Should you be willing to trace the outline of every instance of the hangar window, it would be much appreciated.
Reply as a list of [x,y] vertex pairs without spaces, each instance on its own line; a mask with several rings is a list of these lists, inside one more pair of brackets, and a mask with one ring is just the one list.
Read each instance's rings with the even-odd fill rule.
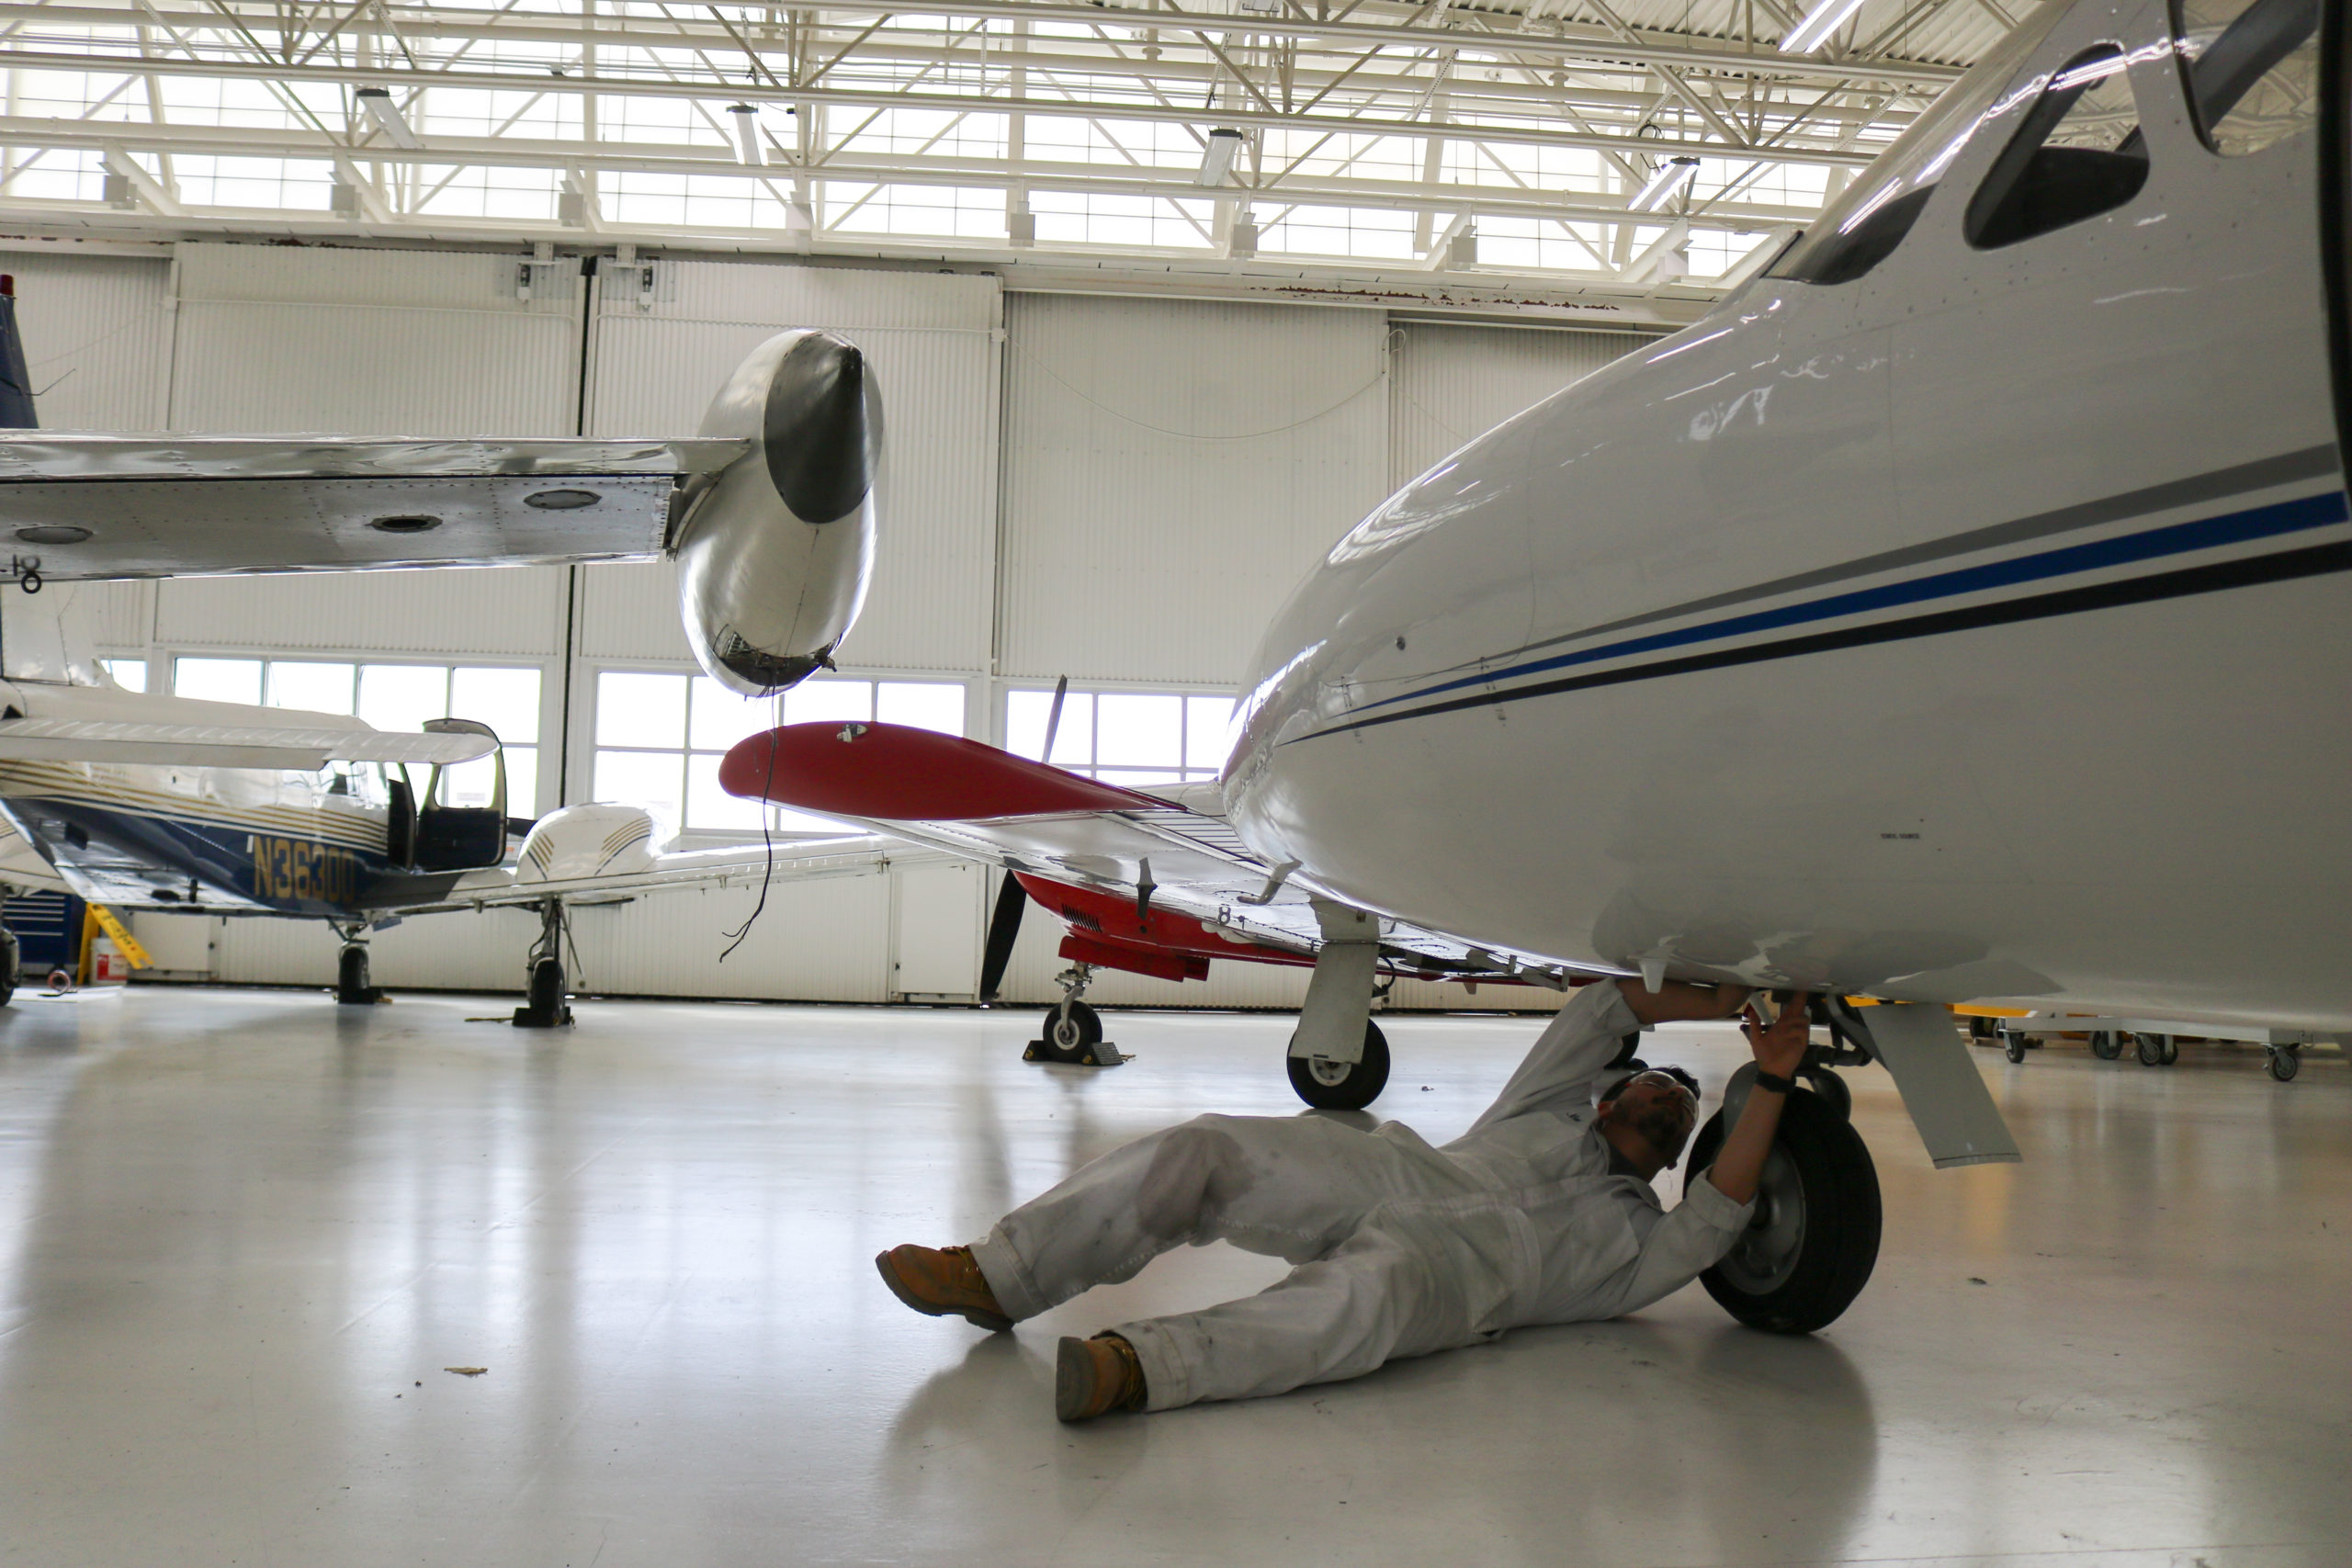
[[1970,244],[1984,250],[2018,243],[2115,209],[2136,197],[2148,176],[2148,156],[2129,78],[2129,56],[2116,45],[2106,44],[2081,52],[2052,75],[1975,190],[1963,218],[1963,231]]
[[2175,0],[2177,51],[2194,112],[2207,142],[2223,155],[2246,155],[2313,127],[2318,116],[2318,0]]
[[[520,817],[537,811],[541,675],[537,668],[240,658],[179,657],[173,661],[173,693],[179,696],[355,716],[381,730],[416,730],[428,719],[455,716],[485,723],[500,737],[505,759],[510,812]],[[491,804],[495,768],[488,757],[444,770],[439,797],[448,805],[481,807]],[[109,661],[109,668],[137,662],[143,680],[143,661]]]
[[[719,766],[727,751],[741,740],[779,724],[876,720],[962,735],[965,731],[965,686],[956,682],[815,677],[778,697],[743,698],[706,675],[672,671],[606,670],[598,674],[592,798],[642,807],[675,832],[740,839],[762,831],[762,805],[727,794],[718,782]],[[836,820],[778,807],[770,809],[769,825],[779,832],[831,832],[843,830]]]
[[147,688],[147,662],[142,659],[102,659],[100,662],[111,679],[124,690],[143,693]]
[[1049,689],[1008,691],[1006,701],[1006,750],[1114,784],[1133,786],[1216,780],[1227,755],[1227,729],[1236,700],[1228,695],[1172,693],[1071,690],[1068,694],[1049,759],[1044,753],[1053,694]]

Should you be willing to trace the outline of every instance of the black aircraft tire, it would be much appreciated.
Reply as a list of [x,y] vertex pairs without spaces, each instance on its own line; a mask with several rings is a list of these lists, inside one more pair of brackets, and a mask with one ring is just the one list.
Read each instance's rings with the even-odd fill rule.
[[371,979],[368,948],[353,942],[345,946],[338,955],[337,999],[345,1002],[361,1002],[368,999]]
[[1361,1110],[1375,1100],[1385,1088],[1390,1070],[1390,1054],[1384,1034],[1375,1021],[1367,1019],[1363,1054],[1357,1064],[1346,1065],[1293,1055],[1285,1057],[1290,1083],[1302,1100],[1316,1109]]
[[1816,1067],[1804,1072],[1802,1081],[1836,1111],[1840,1120],[1851,1121],[1852,1095],[1850,1086],[1838,1073],[1826,1067]]
[[[1755,1328],[1782,1334],[1811,1334],[1836,1320],[1859,1294],[1873,1270],[1881,1236],[1881,1196],[1873,1164],[1861,1137],[1819,1096],[1793,1093],[1786,1099],[1765,1178],[1766,1190],[1780,1187],[1779,1202],[1770,1210],[1760,1201],[1756,1221],[1728,1256],[1700,1277],[1709,1294],[1739,1322]],[[1701,1128],[1687,1162],[1690,1182],[1703,1179],[1726,1134],[1720,1111]],[[1751,1253],[1777,1230],[1785,1235],[1793,1217],[1792,1256],[1759,1259]],[[1800,1207],[1792,1217],[1785,1211],[1792,1196]]]
[[560,961],[549,958],[541,960],[532,966],[526,996],[527,1005],[535,1016],[560,1020],[564,1001],[565,977]]
[[1066,1020],[1059,1005],[1047,1009],[1042,1021],[1038,1055],[1043,1060],[1077,1065],[1103,1036],[1100,1013],[1081,1000],[1069,1001]]

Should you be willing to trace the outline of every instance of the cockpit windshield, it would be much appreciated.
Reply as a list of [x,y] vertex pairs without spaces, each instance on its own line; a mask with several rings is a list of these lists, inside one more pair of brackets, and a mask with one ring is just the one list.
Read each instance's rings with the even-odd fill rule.
[[1926,207],[1939,180],[1980,125],[2009,107],[2002,96],[2015,73],[2068,8],[2064,4],[2050,4],[2011,33],[1986,58],[1948,89],[1824,213],[1767,276],[1827,287],[1858,279],[1893,253]]

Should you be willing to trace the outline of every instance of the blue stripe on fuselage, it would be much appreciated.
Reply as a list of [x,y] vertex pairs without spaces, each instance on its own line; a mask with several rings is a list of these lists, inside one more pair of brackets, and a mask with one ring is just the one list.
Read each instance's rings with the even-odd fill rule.
[[2335,491],[2057,549],[1724,619],[1681,629],[1633,638],[1449,681],[1364,705],[1352,713],[1366,713],[1396,704],[1570,667],[2027,583],[2330,526],[2352,518],[2345,491]]

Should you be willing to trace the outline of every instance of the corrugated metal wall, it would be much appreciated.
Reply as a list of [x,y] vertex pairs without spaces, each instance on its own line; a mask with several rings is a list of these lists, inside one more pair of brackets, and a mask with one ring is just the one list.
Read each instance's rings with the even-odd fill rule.
[[1505,328],[1410,321],[1396,327],[1389,407],[1390,490],[1401,487],[1482,433],[1653,339],[1642,334],[1553,328]]
[[[18,276],[38,385],[62,376],[44,400],[45,423],[240,432],[320,428],[412,434],[685,434],[742,353],[782,326],[816,324],[845,334],[872,355],[886,400],[890,457],[882,482],[883,544],[872,600],[842,658],[848,669],[932,672],[969,681],[983,727],[994,724],[1000,682],[1045,679],[1228,689],[1239,680],[1262,622],[1318,556],[1392,488],[1473,434],[1645,341],[1633,335],[1389,322],[1381,311],[1002,294],[992,277],[670,260],[584,280],[567,266],[535,273],[530,299],[517,293],[520,258],[191,243],[177,261],[0,255]],[[671,568],[643,566],[106,585],[86,590],[102,643],[119,651],[278,650],[533,660],[547,672],[546,805],[552,805],[563,679],[571,663],[571,795],[583,793],[595,669],[611,662],[686,667]],[[716,954],[753,905],[753,891],[673,895],[580,913],[575,931],[582,987],[633,993],[876,1001],[967,966],[986,906],[980,876],[897,872],[775,888],[750,941],[722,967]],[[502,913],[414,918],[377,939],[375,971],[388,984],[514,989],[536,929],[531,916]],[[326,984],[335,942],[322,927],[273,919],[171,923],[149,914],[138,925],[225,979]],[[1103,974],[1091,994],[1108,1003],[1295,1008],[1306,972],[1224,963],[1204,986]],[[1027,921],[1006,983],[1007,997],[1043,1003],[1056,995],[1057,928],[1042,915]],[[1459,1007],[1458,990],[1406,985],[1396,1004]]]
[[[988,673],[997,519],[997,425],[1001,292],[994,277],[662,260],[649,293],[633,269],[611,268],[597,279],[586,427],[593,435],[695,431],[711,397],[747,352],[786,326],[823,325],[869,354],[884,401],[888,456],[877,486],[879,547],[869,601],[839,659],[863,668]],[[612,657],[690,658],[679,627],[673,570],[662,566],[601,568],[590,573],[582,607],[582,651]]]
[[1261,626],[1314,560],[1388,491],[1385,320],[1378,311],[1021,294],[1010,301],[1004,488],[1006,505],[1001,673],[1231,685],[1240,681]]

